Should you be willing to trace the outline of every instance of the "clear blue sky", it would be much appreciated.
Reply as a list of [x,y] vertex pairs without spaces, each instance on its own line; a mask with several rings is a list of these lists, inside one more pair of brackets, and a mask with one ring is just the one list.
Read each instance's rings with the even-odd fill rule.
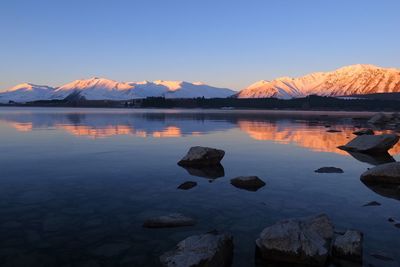
[[76,79],[98,76],[124,81],[154,80],[158,79],[171,80],[201,81],[214,85],[240,89],[258,80],[275,78],[281,76],[299,76],[309,72],[332,70],[340,66],[358,63],[365,63],[388,67],[400,67],[400,0],[394,0],[317,0],[277,0],[273,1],[261,0],[136,0],[127,1],[73,0],[0,0],[0,90],[22,82],[28,82],[57,86]]

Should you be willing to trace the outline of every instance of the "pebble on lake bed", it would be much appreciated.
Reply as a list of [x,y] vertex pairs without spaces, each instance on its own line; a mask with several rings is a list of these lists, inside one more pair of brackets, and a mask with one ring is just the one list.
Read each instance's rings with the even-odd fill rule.
[[320,173],[341,173],[345,172],[340,168],[334,167],[322,167],[318,169],[313,172]]
[[198,185],[196,184],[198,183],[191,181],[187,181],[183,183],[177,187],[177,189],[186,190],[188,190]]
[[192,218],[191,218],[179,213],[173,213],[175,214],[170,214],[156,217],[148,219],[144,222],[143,227],[148,228],[168,228],[175,227],[192,226],[196,224],[196,221]]

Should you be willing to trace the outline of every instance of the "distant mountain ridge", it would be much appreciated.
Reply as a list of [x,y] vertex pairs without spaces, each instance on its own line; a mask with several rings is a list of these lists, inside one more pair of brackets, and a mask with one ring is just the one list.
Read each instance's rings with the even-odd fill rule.
[[160,80],[152,82],[147,81],[139,82],[118,82],[113,80],[102,78],[94,77],[89,79],[77,80],[59,87],[52,87],[27,83],[20,84],[0,93],[0,103],[7,103],[10,101],[21,103],[42,100],[60,100],[72,95],[79,98],[89,100],[124,100],[137,99],[149,97],[182,98],[195,98],[199,97],[212,98],[225,98],[233,95],[236,92],[227,88],[220,88],[211,86],[201,83],[192,83],[181,81],[164,81]]
[[357,64],[343,67],[331,72],[316,72],[297,78],[283,77],[270,81],[262,80],[253,84],[239,92],[235,97],[242,98],[264,98],[273,97],[287,99],[307,96],[313,94],[323,96],[330,96],[334,97],[339,96],[359,95],[379,93],[389,93],[400,92],[400,69],[378,67],[373,65]]

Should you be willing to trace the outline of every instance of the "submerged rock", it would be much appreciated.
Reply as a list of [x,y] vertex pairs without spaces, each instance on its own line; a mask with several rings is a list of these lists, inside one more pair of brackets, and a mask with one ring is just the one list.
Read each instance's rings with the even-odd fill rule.
[[336,237],[333,243],[332,250],[332,256],[358,262],[362,262],[363,250],[363,235],[360,231],[354,230],[347,230],[344,234]]
[[234,178],[230,181],[232,185],[238,188],[243,189],[250,191],[256,191],[262,187],[265,186],[265,182],[260,179],[259,177],[255,176],[241,176]]
[[341,173],[345,172],[340,168],[334,167],[322,167],[314,171],[317,173]]
[[361,180],[364,182],[371,184],[400,184],[400,162],[395,162],[391,163],[388,163],[377,166],[365,172],[361,175]]
[[196,224],[196,222],[194,219],[178,213],[174,214],[171,214],[152,218],[148,219],[144,222],[143,227],[148,228],[167,228],[176,227],[191,226]]
[[355,131],[354,130],[353,134],[358,136],[361,135],[374,135],[374,131],[371,129],[363,129]]
[[395,219],[396,218],[392,218],[392,217],[387,220],[392,223],[395,227],[400,228],[400,221]]
[[316,266],[324,266],[329,255],[331,241],[333,237],[333,226],[329,218],[324,214],[314,216],[295,219],[289,219],[281,221],[264,229],[256,241],[256,246],[258,254],[265,260],[269,260],[279,262],[284,262]]
[[207,166],[218,165],[226,153],[222,150],[207,147],[195,146],[196,147],[191,147],[188,152],[178,163],[178,165],[183,166],[192,166],[196,167]]
[[376,201],[372,201],[370,202],[369,202],[363,205],[364,207],[371,206],[378,206],[382,205],[378,202]]
[[341,130],[331,129],[326,131],[329,133],[336,133],[341,132]]
[[198,183],[191,181],[187,181],[183,183],[177,187],[177,189],[186,190],[188,190],[198,185],[196,184]]
[[368,120],[368,123],[373,124],[382,124],[386,123],[390,121],[391,117],[390,115],[387,115],[383,113],[378,113],[374,115]]
[[385,253],[381,252],[377,252],[375,253],[369,254],[373,257],[380,260],[385,261],[394,261],[394,259]]
[[207,234],[191,236],[178,243],[175,249],[161,255],[160,260],[163,266],[168,267],[226,267],[231,266],[233,255],[233,240],[232,235],[215,232],[205,233]]
[[392,134],[384,134],[380,135],[362,135],[358,136],[345,145],[337,147],[343,150],[362,152],[375,153],[385,153],[396,144],[399,140],[399,136]]

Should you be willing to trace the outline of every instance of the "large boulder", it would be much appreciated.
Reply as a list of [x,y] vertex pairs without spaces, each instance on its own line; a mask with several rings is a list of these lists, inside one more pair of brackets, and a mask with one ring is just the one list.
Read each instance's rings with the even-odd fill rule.
[[338,235],[335,239],[333,243],[332,250],[332,255],[335,257],[344,259],[357,262],[362,262],[363,252],[363,235],[360,231],[354,230],[348,230],[342,235]]
[[178,163],[178,165],[183,166],[194,167],[211,166],[220,164],[220,162],[226,153],[222,150],[207,147],[195,146],[196,147],[191,147],[188,152]]
[[324,214],[314,216],[295,219],[289,219],[281,221],[264,229],[256,241],[257,253],[265,260],[279,262],[284,262],[307,265],[314,266],[324,266],[330,253],[330,246],[334,231],[333,226],[329,218]]
[[361,180],[366,183],[371,184],[400,184],[400,162],[391,162],[393,163],[388,163],[380,165],[377,166],[365,172],[361,175]]
[[338,148],[349,151],[363,152],[370,153],[382,153],[386,152],[396,144],[399,140],[399,136],[392,134],[384,134],[380,135],[364,135],[358,136],[345,145],[343,146],[339,146]]
[[234,178],[230,181],[232,185],[238,188],[243,189],[250,191],[256,191],[262,187],[265,186],[265,182],[260,179],[259,177],[255,176],[241,176]]
[[178,243],[175,249],[165,253],[159,258],[163,266],[168,267],[226,267],[231,266],[233,255],[233,240],[232,236],[228,234],[219,233],[216,231],[200,235],[191,236]]
[[191,226],[196,224],[196,220],[179,213],[173,213],[175,214],[170,214],[156,217],[148,219],[144,222],[143,227],[148,228],[169,228],[174,227]]

